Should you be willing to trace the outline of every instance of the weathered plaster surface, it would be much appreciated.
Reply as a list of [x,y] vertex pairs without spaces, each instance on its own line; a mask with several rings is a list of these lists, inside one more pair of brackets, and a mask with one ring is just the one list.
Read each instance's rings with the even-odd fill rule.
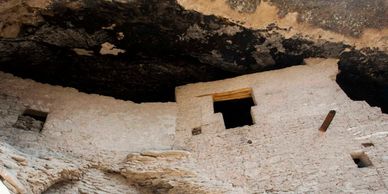
[[[337,71],[336,59],[310,60],[306,66],[296,66],[281,70],[243,76],[232,79],[206,83],[191,84],[177,88],[176,92],[179,109],[177,124],[176,148],[190,150],[197,160],[197,164],[206,170],[211,177],[231,183],[235,186],[245,188],[247,193],[262,192],[298,192],[302,193],[315,192],[355,192],[365,193],[372,192],[383,193],[387,191],[388,176],[387,147],[387,137],[388,116],[381,113],[380,109],[371,107],[364,102],[356,101],[351,101],[335,82]],[[252,107],[252,114],[255,125],[225,130],[221,113],[214,114],[211,97],[196,97],[208,94],[230,91],[251,86],[256,106]],[[364,150],[373,162],[374,166],[369,168],[358,169],[349,154],[358,150]],[[337,114],[328,130],[325,134],[320,134],[318,130],[329,110],[336,110]],[[202,127],[202,135],[191,136],[191,130],[198,127]],[[361,143],[373,142],[375,147],[363,148]]]
[[[31,80],[24,80],[5,73],[0,73],[0,173],[0,177],[5,178],[5,182],[12,191],[23,193],[72,193],[147,193],[148,191],[131,186],[131,181],[119,172],[128,153],[139,152],[152,149],[161,150],[171,149],[175,132],[176,108],[176,103],[156,103],[138,104],[128,101],[117,100],[113,98],[90,94],[81,93],[74,89],[37,83]],[[26,108],[49,112],[48,117],[41,133],[14,128],[14,123]],[[9,183],[20,183],[15,186]]]
[[[93,150],[120,151],[130,152],[151,149],[170,149],[172,144],[175,131],[176,109],[176,103],[154,103],[138,104],[128,101],[117,100],[113,98],[96,95],[90,95],[76,91],[75,89],[58,87],[37,83],[30,80],[22,80],[9,74],[0,73],[0,89],[1,93],[21,100],[15,106],[16,111],[4,113],[9,120],[5,123],[1,122],[0,127],[9,128],[3,132],[12,137],[19,136],[19,138],[27,138],[32,135],[27,132],[20,131],[16,134],[10,127],[11,123],[16,122],[18,115],[24,111],[24,107],[29,107],[49,113],[48,118],[40,135],[34,135],[37,141],[45,144],[50,143],[54,146],[81,153],[86,153]],[[4,101],[4,97],[0,99]],[[6,100],[3,104],[7,104]]]
[[[386,193],[388,189],[388,116],[378,108],[370,107],[366,102],[350,100],[335,82],[338,69],[335,59],[308,59],[307,64],[269,72],[252,74],[214,82],[190,84],[176,88],[177,103],[147,103],[139,104],[96,95],[81,93],[73,89],[47,85],[21,79],[5,73],[0,73],[0,167],[0,176],[7,177],[5,183],[14,183],[11,188],[28,193],[61,193],[65,192],[82,193],[169,193],[275,193],[283,192]],[[214,114],[211,97],[196,97],[202,95],[239,89],[251,86],[256,106],[252,107],[253,125],[225,130],[221,114]],[[12,126],[26,107],[50,112],[42,133],[17,129]],[[364,151],[373,163],[372,167],[358,168],[349,154]],[[337,114],[326,133],[321,133],[317,130],[330,110],[336,110]],[[202,127],[202,134],[192,136],[191,129]],[[362,143],[374,143],[369,147],[363,147]]]

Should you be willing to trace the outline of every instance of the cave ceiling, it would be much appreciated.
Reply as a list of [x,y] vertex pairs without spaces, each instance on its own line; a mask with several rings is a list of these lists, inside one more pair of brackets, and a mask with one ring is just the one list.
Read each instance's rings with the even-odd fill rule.
[[[282,68],[295,65],[303,65],[303,60],[310,57],[339,58],[340,73],[337,77],[340,86],[357,100],[366,100],[373,104],[387,109],[388,76],[387,71],[387,50],[380,48],[375,48],[371,45],[365,48],[358,48],[348,42],[322,38],[317,39],[299,34],[285,36],[290,29],[273,23],[263,28],[251,28],[240,22],[214,14],[206,14],[185,7],[176,0],[133,0],[129,1],[83,0],[62,1],[28,0],[1,0],[0,5],[0,70],[25,78],[29,78],[42,82],[76,88],[83,92],[100,94],[137,102],[174,101],[174,91],[176,86],[190,83],[222,79],[245,74]],[[249,15],[254,13],[261,4],[268,3],[277,7],[279,18],[285,17],[288,13],[299,12],[297,21],[357,39],[367,29],[384,30],[387,25],[387,5],[385,1],[353,1],[338,3],[331,1],[314,0],[307,3],[298,0],[286,1],[273,0],[269,1],[252,0],[248,1],[225,0],[231,11]],[[358,90],[352,89],[357,86]]]

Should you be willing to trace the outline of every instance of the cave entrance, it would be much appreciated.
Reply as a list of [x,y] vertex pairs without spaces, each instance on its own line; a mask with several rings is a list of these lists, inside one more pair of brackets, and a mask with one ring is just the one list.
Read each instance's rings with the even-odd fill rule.
[[249,125],[253,125],[254,123],[251,113],[251,107],[255,105],[254,101],[252,97],[252,92],[251,88],[242,89],[223,93],[218,93],[213,95],[213,99],[214,103],[213,104],[215,113],[222,113],[224,121],[225,127],[227,129]]

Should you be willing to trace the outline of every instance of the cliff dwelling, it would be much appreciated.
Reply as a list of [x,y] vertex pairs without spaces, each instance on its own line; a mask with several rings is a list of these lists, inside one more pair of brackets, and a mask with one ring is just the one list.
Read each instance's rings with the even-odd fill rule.
[[354,1],[248,0],[98,0],[94,1],[80,0],[63,1],[49,0],[0,0],[0,194],[87,194],[91,193],[106,194],[170,194],[321,193],[388,193],[388,14],[388,4],[385,0],[367,1]]

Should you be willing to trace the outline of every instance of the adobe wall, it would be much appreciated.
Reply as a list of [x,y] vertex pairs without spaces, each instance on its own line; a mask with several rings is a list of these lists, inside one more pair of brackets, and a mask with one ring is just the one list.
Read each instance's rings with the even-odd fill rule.
[[[139,104],[96,95],[81,93],[73,89],[47,85],[21,79],[5,73],[0,73],[0,164],[0,177],[8,177],[4,183],[12,182],[16,190],[26,193],[61,193],[65,192],[134,193],[236,193],[320,192],[386,193],[388,182],[388,130],[388,116],[378,108],[370,107],[366,102],[350,100],[334,81],[338,71],[336,59],[308,59],[304,65],[212,82],[191,84],[176,88],[176,103],[147,103]],[[243,88],[252,88],[255,105],[251,109],[254,125],[225,129],[222,113],[213,113],[213,99],[208,94],[231,91]],[[13,125],[26,107],[49,112],[47,120],[41,133],[17,129]],[[357,168],[350,154],[366,153],[373,165],[365,168]],[[337,114],[326,132],[321,134],[318,130],[330,110],[336,110]],[[197,135],[192,134],[193,128],[201,128],[202,133]]]
[[[12,193],[20,193],[24,194],[37,193],[148,193],[147,188],[136,188],[125,175],[121,175],[120,170],[125,163],[125,159],[129,153],[140,152],[147,150],[168,150],[172,147],[175,131],[177,108],[176,103],[154,103],[138,104],[128,101],[117,100],[113,98],[79,92],[75,89],[38,83],[31,80],[25,80],[0,71],[0,177]],[[47,112],[47,119],[41,132],[24,130],[14,126],[18,118],[27,108]]]
[[[10,137],[6,140],[13,144],[26,143],[41,144],[66,151],[70,151],[82,154],[89,153],[94,154],[101,151],[118,152],[124,152],[124,153],[154,149],[171,149],[175,131],[176,107],[176,103],[150,103],[138,104],[128,101],[117,100],[113,98],[91,94],[81,93],[74,89],[42,84],[29,80],[25,80],[0,72],[0,87],[1,95],[5,95],[0,98],[5,117],[0,122],[1,134]],[[33,133],[23,130],[13,129],[12,125],[16,122],[19,115],[23,112],[26,107],[42,111],[49,112],[47,120],[41,133]],[[17,142],[15,138],[19,139]]]
[[[388,116],[378,108],[371,107],[364,102],[350,100],[334,81],[338,71],[335,59],[322,60],[316,59],[307,61],[307,65],[297,66],[275,71],[247,75],[231,79],[205,83],[190,84],[177,88],[176,92],[178,105],[178,113],[176,143],[175,147],[191,151],[199,166],[207,172],[209,177],[231,183],[235,187],[245,188],[246,193],[309,192],[332,192],[336,193],[347,192],[365,193],[372,192],[383,193],[387,191],[388,179],[388,161],[387,157],[388,141]],[[231,91],[248,87],[252,88],[255,105],[251,109],[254,125],[225,129],[222,114],[213,112],[213,100],[211,96],[203,96],[209,94]],[[373,167],[363,168],[357,168],[350,155],[354,152],[365,152],[373,163]],[[326,133],[320,133],[318,130],[330,110],[336,110],[337,114]],[[194,135],[190,132],[195,128],[202,128],[202,134]],[[372,147],[363,147],[361,143],[374,143]]]

